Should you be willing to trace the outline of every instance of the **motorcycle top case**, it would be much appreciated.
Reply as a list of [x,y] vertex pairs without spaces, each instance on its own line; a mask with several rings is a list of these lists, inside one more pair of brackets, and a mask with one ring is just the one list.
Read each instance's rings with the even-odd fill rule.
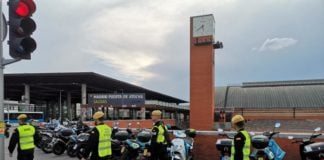
[[146,143],[150,141],[152,136],[152,134],[151,133],[146,131],[141,131],[143,132],[138,133],[137,138],[140,142]]
[[61,131],[61,135],[64,136],[69,136],[73,134],[73,130],[71,129],[64,129]]
[[278,145],[274,139],[270,139],[269,143],[269,147],[270,149],[273,153],[275,157],[275,159],[273,160],[283,160],[286,154],[286,152],[282,150],[280,146]]
[[217,150],[222,151],[226,150],[226,148],[229,152],[230,151],[232,146],[233,140],[229,139],[218,139],[216,143],[216,146]]
[[304,147],[304,151],[302,152],[304,152],[306,156],[317,156],[321,153],[324,153],[324,142],[317,142],[319,143],[315,143],[307,145]]
[[186,135],[187,135],[192,138],[195,138],[196,136],[196,130],[191,128],[185,130]]
[[261,135],[255,135],[257,136],[253,136],[251,140],[252,146],[257,149],[263,149],[267,147],[268,147],[269,142],[269,138],[265,136]]
[[119,131],[115,133],[115,138],[120,141],[124,141],[128,139],[129,137],[129,133],[126,131]]

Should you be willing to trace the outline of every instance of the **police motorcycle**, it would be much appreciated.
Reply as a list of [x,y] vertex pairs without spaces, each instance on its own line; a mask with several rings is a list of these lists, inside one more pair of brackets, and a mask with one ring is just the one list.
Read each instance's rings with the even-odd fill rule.
[[144,128],[142,128],[139,122],[137,122],[138,128],[137,130],[136,141],[139,145],[140,147],[139,153],[139,157],[138,158],[142,160],[144,159],[148,159],[148,150],[150,146],[151,142],[152,135],[151,131],[149,131]]
[[234,135],[232,134],[225,134],[223,129],[218,129],[219,135],[223,137],[227,137],[226,138],[222,138],[217,140],[215,146],[216,144],[216,148],[220,153],[220,160],[230,160],[231,154],[231,148],[233,143]]
[[52,149],[54,154],[59,155],[63,154],[67,148],[68,145],[70,145],[69,142],[73,142],[76,137],[77,137],[76,130],[72,128],[65,128],[58,132],[57,132],[55,137],[53,141],[52,140],[53,145],[53,149]]
[[76,155],[80,160],[83,156],[86,148],[86,146],[88,143],[90,136],[90,132],[91,132],[93,128],[90,127],[90,129],[88,131],[81,133],[77,136],[77,142],[69,152],[68,150],[68,155],[72,157],[76,154]]
[[[59,136],[63,135],[59,132],[63,132],[61,131],[68,129],[62,125],[57,125],[57,127],[52,131],[43,133],[43,134],[41,140],[43,141],[42,144],[41,148],[44,153],[52,153],[53,151],[53,147],[59,137]],[[64,135],[68,134],[70,133],[64,133]],[[68,132],[70,131],[65,131]]]
[[285,156],[286,152],[284,152],[272,137],[275,135],[281,133],[274,130],[282,125],[280,123],[276,123],[274,127],[272,132],[265,132],[261,135],[256,135],[252,136],[251,142],[254,149],[250,157],[253,160],[282,160]]
[[193,155],[192,149],[193,150],[194,139],[196,135],[196,131],[193,129],[188,129],[186,130],[175,130],[174,129],[173,134],[175,137],[172,141],[172,145],[173,144],[170,148],[171,160],[193,160],[194,156]]
[[[112,147],[112,154],[115,159],[120,159],[120,158],[122,155],[121,150],[122,146],[122,142],[125,138],[126,139],[131,136],[131,132],[132,133],[130,129],[131,123],[128,124],[128,127],[126,131],[124,130],[120,130],[118,125],[120,124],[117,122],[115,122],[112,131],[112,139],[111,143]],[[119,134],[116,134],[117,133]]]
[[66,145],[66,149],[68,156],[72,157],[76,157],[77,155],[77,146],[80,142],[85,140],[89,134],[89,133],[92,129],[93,128],[86,126],[88,125],[83,125],[82,127],[80,126],[76,126],[81,128],[76,129],[77,135],[74,134],[70,136],[70,138]]
[[324,142],[316,142],[316,143],[312,140],[322,135],[321,133],[317,133],[321,131],[321,127],[317,127],[309,138],[299,139],[295,138],[292,136],[288,136],[288,139],[292,139],[295,141],[291,143],[298,143],[300,144],[299,149],[301,160],[323,160],[324,158]]
[[121,130],[121,131],[116,132],[115,137],[121,145],[120,144],[121,148],[120,152],[121,154],[120,159],[123,160],[135,160],[138,158],[140,151],[140,146],[136,140],[131,129],[130,128],[131,124],[130,122],[126,131]]

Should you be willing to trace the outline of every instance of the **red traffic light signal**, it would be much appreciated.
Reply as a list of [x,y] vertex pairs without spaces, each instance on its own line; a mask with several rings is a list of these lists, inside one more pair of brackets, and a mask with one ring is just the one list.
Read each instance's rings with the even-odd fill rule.
[[35,11],[36,10],[36,6],[34,2],[32,1],[34,0],[27,0],[23,1],[19,1],[16,5],[18,6],[12,6],[15,7],[15,12],[18,16],[25,17],[32,15]]
[[36,41],[32,38],[30,37],[32,33],[36,30],[36,24],[34,20],[30,18],[32,15],[36,10],[36,5],[34,1],[32,0],[9,0],[8,4],[9,6],[9,40],[10,52],[10,56],[16,59],[29,59],[31,58],[31,54],[36,48]]

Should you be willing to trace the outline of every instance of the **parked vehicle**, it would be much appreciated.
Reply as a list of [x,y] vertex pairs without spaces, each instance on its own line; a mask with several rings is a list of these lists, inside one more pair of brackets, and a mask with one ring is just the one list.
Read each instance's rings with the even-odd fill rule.
[[[41,140],[42,141],[41,144],[41,148],[44,153],[52,153],[53,151],[53,147],[56,142],[56,138],[59,136],[59,132],[62,130],[66,129],[67,128],[61,125],[58,125],[52,132],[51,130],[49,131],[43,132]],[[52,129],[51,127],[50,129]]]
[[173,144],[170,149],[171,155],[171,160],[193,160],[193,154],[192,149],[193,151],[194,138],[196,135],[196,131],[193,129],[188,129],[186,130],[177,130],[173,131],[173,135],[176,137],[172,140],[172,144]]
[[319,133],[321,130],[320,126],[319,128],[318,126],[313,132],[311,136],[307,138],[299,139],[296,138],[296,139],[292,136],[288,136],[288,139],[294,139],[294,142],[291,143],[298,143],[300,144],[299,149],[301,160],[323,160],[324,158],[324,142],[319,142],[315,143],[313,140],[323,134]]
[[284,157],[286,153],[283,151],[273,138],[273,136],[280,133],[281,132],[275,132],[275,129],[280,127],[281,125],[280,123],[276,123],[274,127],[272,132],[264,132],[263,135],[258,135],[252,136],[252,140],[251,138],[253,148],[255,148],[250,156],[251,159],[256,160],[282,160]]
[[223,129],[218,129],[218,132],[220,132],[220,136],[226,137],[227,138],[222,138],[217,140],[216,143],[216,148],[220,153],[220,160],[230,160],[231,154],[231,149],[233,142],[234,135],[225,134],[223,133]]

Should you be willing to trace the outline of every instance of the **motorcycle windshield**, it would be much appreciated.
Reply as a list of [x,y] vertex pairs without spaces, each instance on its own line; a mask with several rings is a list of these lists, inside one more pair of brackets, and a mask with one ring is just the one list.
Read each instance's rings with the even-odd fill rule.
[[273,160],[283,160],[283,159],[285,156],[286,152],[282,150],[278,144],[277,144],[275,140],[271,139],[269,142],[269,147],[270,149],[273,153],[275,157],[275,159]]

